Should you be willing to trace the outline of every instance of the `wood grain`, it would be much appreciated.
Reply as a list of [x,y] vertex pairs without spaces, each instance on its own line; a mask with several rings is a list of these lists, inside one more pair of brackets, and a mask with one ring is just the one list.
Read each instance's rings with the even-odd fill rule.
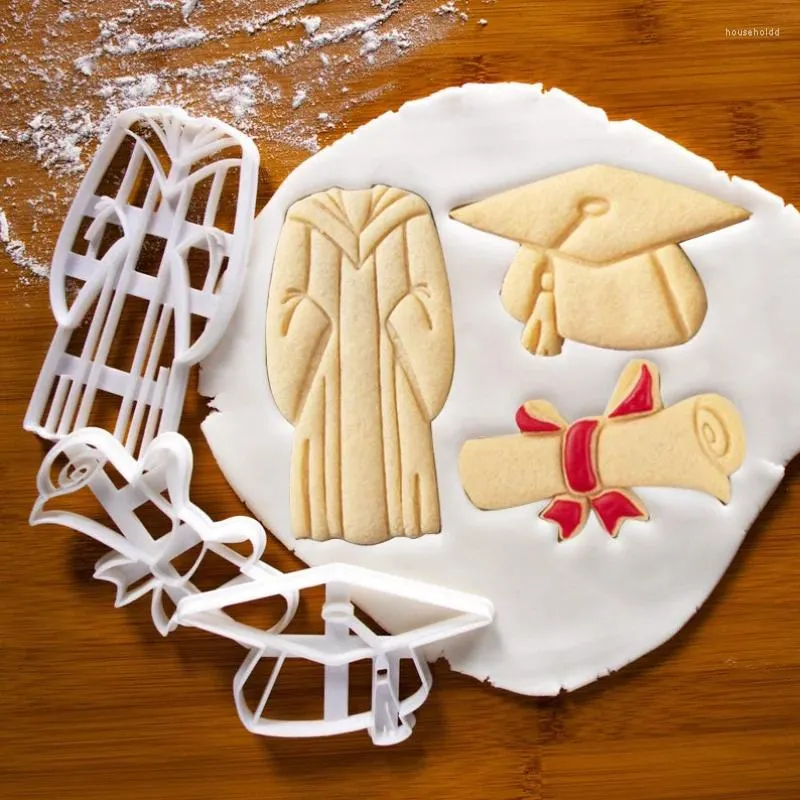
[[[575,800],[792,800],[800,796],[800,524],[800,465],[795,461],[711,599],[673,640],[620,672],[573,694],[539,701],[493,690],[436,665],[434,691],[409,742],[386,750],[373,748],[364,733],[320,741],[261,740],[241,729],[230,700],[230,682],[242,652],[228,643],[185,629],[164,641],[153,631],[145,604],[114,611],[111,586],[90,580],[97,549],[77,536],[51,526],[30,530],[26,520],[35,494],[34,477],[45,447],[20,428],[24,409],[53,329],[44,282],[20,288],[17,269],[3,258],[0,300],[0,461],[3,579],[0,589],[2,703],[0,796],[13,800],[43,798],[63,800],[193,798],[419,798]],[[633,117],[712,160],[723,169],[757,181],[791,202],[800,200],[800,4],[757,0],[532,3],[524,0],[471,1],[471,19],[443,39],[359,80],[352,90],[361,93],[391,80],[394,86],[374,101],[353,107],[348,123],[351,129],[403,101],[464,81],[541,80],[605,108],[613,118]],[[197,447],[194,499],[215,518],[243,512],[223,479],[198,431],[204,403],[191,393],[183,431]],[[305,154],[272,147],[265,153],[260,204]],[[47,176],[20,152],[4,149],[5,175],[46,186]],[[731,40],[724,28],[752,24],[780,25],[779,39]],[[54,243],[60,221],[56,216],[41,219],[41,242]],[[281,569],[297,564],[274,544],[269,555]],[[304,696],[299,678],[288,689],[290,699]],[[369,5],[330,0],[344,8]]]

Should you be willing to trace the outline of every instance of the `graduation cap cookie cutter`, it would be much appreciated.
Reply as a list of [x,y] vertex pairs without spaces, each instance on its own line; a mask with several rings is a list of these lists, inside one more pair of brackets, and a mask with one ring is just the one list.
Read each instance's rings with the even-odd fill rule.
[[[414,713],[426,700],[432,687],[432,675],[421,649],[425,646],[482,628],[494,621],[494,609],[488,599],[347,564],[335,563],[226,587],[182,599],[176,612],[180,624],[196,627],[233,640],[250,650],[234,679],[233,688],[236,708],[243,725],[254,734],[283,737],[306,737],[334,735],[366,729],[375,745],[393,745],[410,737],[415,722]],[[326,628],[323,634],[288,634],[277,631],[264,631],[235,622],[221,612],[228,606],[301,591],[323,585],[326,593],[322,613]],[[324,665],[324,710],[322,719],[310,720],[273,719],[263,716],[286,659],[302,659]],[[420,602],[447,612],[447,616],[397,635],[378,634],[356,616],[351,596],[356,590],[380,593],[409,601]],[[371,660],[371,709],[354,714],[348,711],[350,666],[358,660]],[[256,708],[249,707],[244,691],[260,661],[273,657],[275,661]],[[404,659],[413,662],[420,686],[407,697],[400,696],[400,665]]]
[[[233,128],[213,118],[193,118],[175,107],[142,107],[125,111],[117,118],[82,181],[59,236],[52,262],[49,299],[58,327],[46,357],[23,423],[25,428],[53,441],[93,423],[92,411],[99,392],[115,396],[117,410],[113,433],[131,453],[142,452],[157,434],[178,429],[190,368],[211,352],[223,334],[242,289],[253,223],[260,157],[253,141]],[[145,306],[138,342],[124,369],[110,360],[126,302],[139,300]],[[236,214],[228,231],[219,212],[224,200],[233,199]],[[154,271],[143,263],[154,249],[158,263]],[[81,284],[71,304],[68,298],[70,280]]]

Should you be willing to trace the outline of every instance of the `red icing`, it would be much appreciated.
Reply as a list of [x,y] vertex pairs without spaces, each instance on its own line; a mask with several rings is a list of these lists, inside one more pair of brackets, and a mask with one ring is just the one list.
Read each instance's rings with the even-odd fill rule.
[[584,508],[581,500],[557,499],[552,501],[540,515],[541,518],[558,524],[560,538],[569,539],[583,527]]
[[[540,518],[558,525],[560,540],[571,539],[583,529],[590,507],[596,513],[602,527],[612,536],[616,536],[622,524],[628,519],[648,519],[647,513],[625,489],[603,490],[595,465],[596,437],[602,418],[582,419],[568,425],[533,416],[522,406],[517,410],[516,421],[521,432],[534,434],[564,432],[562,452],[563,470],[568,493],[554,498],[540,514]],[[655,396],[655,376],[649,365],[642,364],[639,375],[633,388],[607,416],[611,418],[650,413],[654,411],[660,399]]]
[[641,519],[646,518],[646,514],[623,492],[616,490],[609,490],[592,499],[592,507],[606,531],[613,536],[617,534],[619,526],[627,519]]
[[556,432],[561,430],[561,426],[548,420],[543,419],[531,416],[526,410],[524,405],[519,407],[516,414],[516,422],[520,431],[524,433],[543,433]]
[[634,388],[612,412],[608,414],[609,418],[621,417],[636,414],[652,412],[655,407],[655,400],[653,396],[653,376],[648,366],[642,364],[640,375]]
[[563,450],[564,472],[567,484],[570,491],[577,494],[587,494],[596,490],[598,486],[598,479],[593,463],[593,436],[600,422],[596,419],[583,419],[572,423],[566,431]]

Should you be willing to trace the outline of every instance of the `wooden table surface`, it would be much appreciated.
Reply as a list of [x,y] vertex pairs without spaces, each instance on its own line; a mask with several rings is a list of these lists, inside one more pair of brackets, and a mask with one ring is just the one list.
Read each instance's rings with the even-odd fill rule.
[[[374,749],[365,733],[324,740],[264,740],[242,730],[231,702],[230,682],[242,655],[237,646],[187,629],[162,640],[150,625],[147,600],[122,610],[112,608],[112,587],[90,579],[99,548],[75,534],[52,526],[30,529],[26,520],[35,495],[34,477],[46,447],[20,427],[26,404],[53,329],[45,281],[20,288],[18,268],[0,255],[0,388],[3,581],[0,585],[2,711],[0,715],[0,797],[62,800],[194,798],[412,798],[596,800],[635,798],[643,800],[793,800],[800,797],[800,468],[796,459],[709,602],[673,640],[626,668],[582,690],[552,699],[519,698],[434,666],[435,686],[411,739],[396,748]],[[471,0],[470,21],[453,26],[444,38],[354,82],[352,91],[366,91],[390,80],[394,86],[373,101],[354,106],[344,122],[348,129],[409,99],[464,81],[542,81],[606,109],[612,118],[634,117],[733,173],[755,180],[790,202],[800,202],[800,4],[790,0],[553,2]],[[204,404],[191,392],[182,430],[196,446],[195,500],[216,519],[244,511],[214,463],[199,430]],[[264,147],[260,205],[306,153]],[[19,151],[2,151],[6,176],[47,183]],[[760,40],[727,38],[724,29],[754,24],[780,26],[780,37]],[[38,242],[53,245],[60,220],[43,218]],[[297,564],[273,542],[272,562],[287,570]],[[324,5],[367,8],[370,3],[327,1]],[[298,680],[294,699],[304,695]]]

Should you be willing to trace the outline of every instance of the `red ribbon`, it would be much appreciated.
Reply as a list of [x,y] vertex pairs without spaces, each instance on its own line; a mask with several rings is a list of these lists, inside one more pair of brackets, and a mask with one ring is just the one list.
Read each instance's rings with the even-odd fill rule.
[[647,364],[642,364],[638,378],[631,391],[604,417],[580,419],[568,425],[562,422],[531,415],[523,405],[517,412],[516,421],[521,432],[531,435],[550,435],[556,433],[563,435],[562,454],[562,468],[568,492],[553,498],[539,516],[558,525],[560,540],[569,539],[582,530],[588,518],[589,512],[593,510],[603,528],[612,536],[616,536],[627,519],[648,519],[647,510],[628,488],[604,488],[599,477],[597,467],[597,440],[604,420],[653,413],[656,407],[653,376]]

